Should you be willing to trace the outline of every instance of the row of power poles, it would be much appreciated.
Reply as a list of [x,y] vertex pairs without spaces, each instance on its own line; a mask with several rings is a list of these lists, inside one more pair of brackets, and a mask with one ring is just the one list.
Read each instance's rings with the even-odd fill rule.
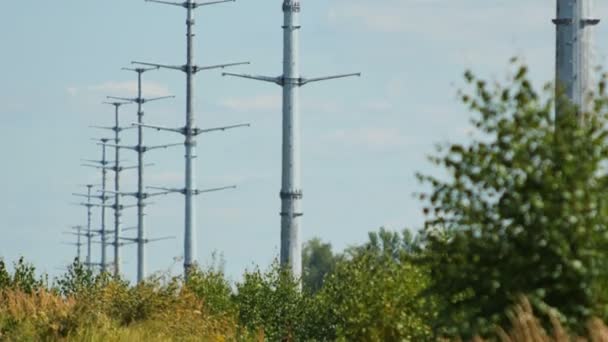
[[[102,159],[86,165],[102,170],[102,185],[98,195],[91,195],[91,185],[85,197],[89,200],[84,204],[90,216],[90,209],[95,206],[102,208],[101,230],[92,230],[89,223],[84,233],[80,228],[75,235],[88,237],[87,264],[92,265],[90,258],[90,240],[99,234],[102,246],[101,269],[106,270],[106,245],[114,245],[114,259],[113,268],[116,275],[120,274],[120,247],[126,243],[136,243],[138,247],[137,278],[139,282],[146,277],[145,260],[145,244],[153,240],[147,238],[144,222],[145,200],[150,197],[172,193],[182,193],[185,199],[184,246],[184,271],[187,278],[189,268],[196,264],[196,215],[195,196],[203,193],[235,188],[231,186],[201,190],[197,188],[195,179],[196,137],[200,134],[249,126],[249,123],[204,129],[197,127],[194,103],[194,76],[201,71],[248,64],[244,62],[202,66],[196,65],[194,59],[194,11],[200,7],[234,1],[230,0],[202,2],[188,0],[181,2],[145,0],[151,2],[180,7],[186,9],[186,63],[182,65],[171,65],[143,62],[131,62],[141,67],[128,69],[138,74],[138,96],[134,98],[112,97],[115,102],[110,102],[115,108],[115,125],[106,128],[115,131],[114,144],[108,138],[97,141],[102,148]],[[281,253],[280,257],[281,263],[292,271],[294,277],[300,278],[302,271],[300,230],[302,213],[301,206],[302,197],[300,151],[300,119],[299,88],[310,83],[361,75],[354,73],[312,78],[302,77],[300,73],[299,49],[300,15],[302,8],[299,0],[283,0],[282,6],[283,18],[283,73],[279,76],[273,77],[228,73],[224,75],[275,83],[283,88],[283,101],[282,177],[280,194],[281,206]],[[161,68],[182,71],[186,77],[186,116],[185,125],[175,128],[144,124],[142,105],[147,102],[166,98],[146,99],[142,97],[142,73]],[[179,133],[185,137],[185,183],[183,188],[144,187],[144,153],[153,149],[173,147],[179,144],[147,147],[143,145],[143,128]],[[134,167],[124,167],[120,165],[120,149],[129,149],[138,153],[138,185],[137,192],[124,192],[120,190],[120,172]],[[120,203],[120,196],[131,196],[137,198],[137,236],[133,238],[122,237],[121,220],[122,210],[128,207]],[[119,108],[129,103],[137,103],[138,122],[129,127],[120,127],[119,122]],[[131,126],[137,128],[139,142],[134,146],[121,145],[119,133]],[[106,230],[104,208],[114,209],[114,231]],[[114,171],[114,191],[106,189],[106,171]],[[114,161],[110,162],[105,158],[107,147],[115,149]],[[107,204],[110,195],[114,195],[114,204]],[[106,242],[109,235],[113,235],[113,243]],[[149,194],[145,189],[151,189],[159,192]],[[93,204],[93,197],[102,202]],[[78,240],[79,251],[82,243]]]
[[[136,243],[138,247],[138,282],[145,278],[145,244],[153,240],[147,238],[144,222],[145,199],[174,192],[183,194],[185,198],[184,255],[185,274],[196,262],[196,227],[195,196],[205,192],[224,190],[235,186],[201,190],[196,187],[195,174],[196,138],[199,134],[247,126],[242,124],[206,129],[198,128],[195,123],[194,92],[194,76],[201,71],[246,64],[249,62],[201,66],[196,65],[194,59],[194,11],[200,7],[234,1],[230,0],[202,2],[188,0],[181,2],[147,0],[145,1],[180,7],[186,9],[187,42],[186,63],[182,65],[170,65],[142,62],[132,62],[142,67],[130,69],[138,74],[138,96],[134,98],[114,98],[110,104],[115,107],[115,125],[108,128],[115,132],[114,144],[110,144],[110,139],[101,138],[98,142],[102,148],[102,159],[93,161],[94,165],[86,164],[102,170],[101,192],[92,194],[93,185],[87,185],[87,194],[78,194],[87,198],[87,202],[81,204],[87,208],[87,226],[75,226],[76,232],[69,232],[78,236],[76,244],[80,258],[82,246],[87,246],[87,265],[93,265],[90,256],[92,237],[99,236],[102,244],[101,269],[105,270],[107,260],[105,252],[106,245],[114,245],[114,273],[120,274],[120,246],[126,243]],[[301,4],[299,0],[283,0],[283,73],[275,77],[228,73],[222,74],[278,84],[283,89],[282,108],[283,129],[282,150],[281,213],[281,263],[290,268],[295,277],[301,277],[301,244],[300,237],[302,212],[301,203],[303,195],[301,181],[299,88],[310,83],[361,75],[357,73],[313,78],[301,77],[299,63],[299,41]],[[600,22],[592,16],[592,0],[557,0],[557,18],[553,21],[556,26],[556,84],[571,102],[585,111],[586,102],[583,95],[591,89],[591,28]],[[186,116],[185,125],[175,128],[144,124],[142,105],[147,102],[164,98],[146,99],[142,97],[142,73],[159,68],[178,70],[186,74]],[[185,139],[185,183],[183,188],[144,187],[144,153],[157,148],[168,148],[179,144],[147,147],[143,145],[143,128],[149,128],[182,134]],[[138,153],[138,192],[124,192],[120,190],[120,172],[130,168],[120,166],[120,149],[130,149]],[[121,237],[121,211],[128,207],[119,203],[122,196],[136,197],[138,213],[137,236],[133,238]],[[119,127],[119,108],[128,103],[137,103],[138,122],[133,126]],[[138,143],[134,147],[120,144],[119,133],[125,128],[137,127]],[[96,206],[102,209],[101,230],[94,230],[91,226],[91,208]],[[115,216],[113,231],[106,229],[104,208],[113,208]],[[113,192],[106,189],[106,171],[114,171],[115,185]],[[111,162],[106,159],[107,147],[115,148],[115,160]],[[114,195],[114,204],[108,204],[109,195]],[[108,236],[113,236],[113,243],[107,243]],[[145,189],[154,189],[157,193],[148,193]],[[87,244],[82,242],[81,237],[87,237]],[[93,203],[92,199],[98,199],[101,203]],[[558,116],[562,109],[558,106],[557,111]]]

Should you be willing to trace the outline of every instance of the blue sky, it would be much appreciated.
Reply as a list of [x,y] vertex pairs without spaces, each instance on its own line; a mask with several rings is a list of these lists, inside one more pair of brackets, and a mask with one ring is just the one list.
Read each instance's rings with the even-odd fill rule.
[[[302,1],[302,72],[306,77],[362,71],[363,77],[306,86],[302,91],[304,239],[319,236],[339,249],[365,241],[367,232],[384,226],[394,229],[421,227],[420,206],[411,194],[422,189],[413,176],[416,171],[433,172],[425,158],[436,143],[464,139],[469,131],[466,113],[458,103],[455,95],[466,67],[490,78],[504,79],[509,58],[518,55],[531,66],[533,79],[539,83],[553,78],[555,0],[342,0]],[[106,95],[134,97],[136,75],[119,70],[133,60],[182,65],[185,51],[185,10],[133,0],[38,1],[4,3],[0,12],[0,153],[3,157],[0,217],[0,257],[12,261],[22,255],[51,276],[74,257],[75,249],[60,243],[71,238],[60,233],[73,224],[85,224],[85,209],[69,205],[80,184],[99,181],[99,172],[80,167],[80,158],[97,159],[101,151],[89,138],[110,135],[87,126],[112,124],[112,107],[100,105]],[[200,188],[237,184],[238,189],[198,197],[198,255],[202,264],[210,262],[213,250],[224,254],[228,274],[235,280],[243,270],[257,264],[265,267],[278,255],[279,235],[280,139],[280,89],[275,85],[221,77],[221,71],[208,71],[197,76],[196,100],[197,120],[202,128],[250,121],[253,127],[199,137],[197,180]],[[250,60],[253,65],[234,68],[230,71],[274,75],[280,74],[282,57],[280,0],[242,0],[232,3],[207,7],[197,10],[196,58],[199,65]],[[183,196],[172,195],[155,199],[146,216],[151,237],[173,235],[178,239],[149,245],[149,270],[169,270],[174,258],[182,255],[183,223]],[[144,95],[149,97],[175,94],[176,99],[145,105],[147,123],[179,127],[184,121],[184,75],[164,70],[145,73]],[[183,147],[147,153],[147,161],[157,164],[145,170],[149,186],[180,186],[183,178]],[[602,23],[596,31],[595,63],[605,65],[608,48],[608,24]],[[182,136],[148,131],[145,140],[150,144],[182,142]],[[132,280],[135,273],[135,247],[125,247],[125,275]],[[134,107],[125,107],[121,121],[127,125],[136,120]],[[126,172],[122,188],[135,188],[135,174]],[[608,5],[597,4],[597,17],[608,18]],[[124,213],[124,225],[135,225],[135,211]],[[135,132],[125,132],[124,142],[135,144]],[[135,154],[124,151],[125,159],[135,162]]]

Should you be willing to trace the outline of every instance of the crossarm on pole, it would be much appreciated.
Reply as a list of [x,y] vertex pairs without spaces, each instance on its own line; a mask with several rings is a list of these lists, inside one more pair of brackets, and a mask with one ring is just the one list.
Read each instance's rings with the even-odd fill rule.
[[194,130],[194,134],[197,135],[204,133],[207,133],[217,131],[225,131],[225,130],[237,128],[242,127],[248,127],[252,126],[248,123],[246,124],[240,124],[227,126],[219,127],[204,129],[198,129],[198,128]]
[[199,190],[194,190],[194,194],[197,195],[199,195],[204,193],[215,192],[230,189],[235,189],[238,187],[235,185],[231,186],[228,186],[224,187],[214,188]]
[[98,192],[104,194],[108,194],[106,193],[117,195],[115,194],[122,196],[135,196],[138,194],[135,192],[119,192],[108,190],[98,190]]
[[172,128],[161,126],[144,124],[134,123],[132,123],[132,127],[136,127],[140,126],[141,127],[155,129],[159,131],[167,131],[174,132],[182,134],[184,133],[184,129],[182,128]]
[[145,0],[146,2],[150,2],[163,4],[177,6],[182,7],[186,7],[187,9],[186,2],[174,2],[155,0]]
[[[118,145],[115,144],[105,144],[105,146],[111,147],[114,148],[126,149],[135,150],[135,151],[137,150],[137,146]],[[99,145],[103,145],[104,144],[97,144]]]
[[233,2],[237,0],[222,0],[203,2],[197,2],[199,3],[186,1],[182,2],[176,2],[157,0],[145,0],[146,2],[150,2],[168,5],[176,6],[185,8],[189,8],[190,7],[194,9],[204,6],[218,4],[228,2]]
[[222,76],[230,76],[242,78],[249,79],[274,83],[281,85],[281,77],[272,77],[266,76],[252,75],[246,74],[226,73],[222,73]]
[[137,72],[141,72],[141,73],[154,70],[158,70],[159,68],[160,67],[142,68],[130,68],[124,67],[120,69],[123,70]]
[[238,62],[236,63],[232,63],[215,65],[199,67],[200,66],[195,66],[194,69],[194,73],[201,71],[214,69],[223,68],[221,69],[232,66],[244,65],[248,65],[251,63],[249,62]]
[[219,1],[214,1],[202,2],[194,3],[194,8],[197,8],[203,6],[218,4],[223,3],[230,2],[234,2],[237,0],[217,0]]
[[155,67],[169,69],[182,71],[184,70],[184,66],[172,65],[168,65],[151,63],[143,62],[133,61],[130,63],[134,64],[150,66],[154,66]]
[[172,147],[178,146],[182,146],[184,144],[182,143],[175,143],[173,144],[169,144],[161,145],[146,147],[146,149],[147,151],[159,149],[166,149]]
[[337,79],[342,78],[353,77],[355,76],[360,77],[362,73],[352,73],[348,74],[345,74],[330,76],[314,78],[302,78],[300,82],[300,85],[304,85],[310,83],[323,81]]
[[168,193],[180,193],[184,194],[185,193],[185,189],[172,188],[160,187],[146,187],[146,188],[155,190],[159,190]]
[[112,99],[127,101],[131,102],[144,104],[145,103],[155,101],[172,98],[176,97],[171,95],[172,96],[166,96],[151,98],[148,99],[144,98],[127,98],[121,97],[107,96],[107,98]]

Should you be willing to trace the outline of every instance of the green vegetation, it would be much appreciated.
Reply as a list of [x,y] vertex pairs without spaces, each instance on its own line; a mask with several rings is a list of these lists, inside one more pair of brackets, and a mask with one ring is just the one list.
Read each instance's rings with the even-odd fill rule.
[[418,176],[433,189],[420,197],[427,202],[426,246],[425,259],[430,267],[433,279],[429,292],[441,297],[442,306],[437,324],[448,335],[483,333],[492,333],[495,325],[506,323],[505,310],[515,304],[521,295],[527,296],[540,315],[546,317],[551,312],[559,312],[559,318],[570,327],[577,328],[593,315],[606,316],[605,280],[608,273],[608,204],[606,200],[608,151],[607,104],[602,81],[592,113],[582,113],[586,120],[580,125],[574,107],[554,120],[552,87],[548,86],[544,95],[536,92],[528,81],[526,67],[519,67],[509,87],[491,86],[467,72],[466,79],[473,89],[470,94],[462,94],[463,101],[476,115],[472,121],[479,134],[467,145],[453,144],[441,149],[438,156],[431,159],[434,164],[448,171],[448,177]]
[[11,273],[0,261],[0,340],[17,341],[428,341],[464,339],[514,341],[570,341],[572,336],[587,336],[593,341],[606,341],[608,330],[601,321],[608,318],[608,203],[606,199],[608,180],[608,98],[603,80],[591,98],[593,110],[578,117],[577,108],[565,106],[564,115],[554,119],[554,98],[550,85],[540,92],[533,89],[525,67],[517,66],[507,86],[491,85],[469,73],[464,76],[470,89],[461,93],[462,101],[473,112],[472,123],[476,130],[468,143],[443,145],[430,160],[438,169],[437,175],[417,175],[428,191],[418,195],[425,206],[426,224],[417,236],[406,230],[399,233],[383,229],[370,233],[366,243],[336,253],[329,244],[315,238],[305,245],[302,285],[276,263],[266,270],[249,270],[235,284],[227,280],[220,266],[193,270],[188,281],[161,275],[134,286],[104,274],[93,274],[75,262],[64,276],[51,282],[36,275],[33,267],[19,259]]

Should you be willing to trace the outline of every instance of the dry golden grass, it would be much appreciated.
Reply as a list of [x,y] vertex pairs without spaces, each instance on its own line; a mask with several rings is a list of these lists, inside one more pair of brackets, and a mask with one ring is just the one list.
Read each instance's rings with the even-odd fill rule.
[[[498,340],[502,342],[608,342],[608,328],[600,319],[593,319],[587,324],[588,337],[578,337],[572,336],[568,333],[557,319],[551,318],[552,332],[548,333],[543,327],[539,320],[534,314],[531,304],[525,297],[520,302],[514,309],[510,319],[511,327],[508,332],[501,328],[497,328]],[[484,342],[483,338],[475,337],[472,342]]]
[[[32,293],[15,290],[0,291],[0,340],[15,341],[179,341],[234,341],[239,339],[236,319],[230,315],[211,315],[207,313],[202,301],[189,291],[182,291],[171,296],[151,290],[143,289],[136,295],[112,285],[103,289],[93,297],[65,298],[58,294],[42,290]],[[133,301],[137,296],[141,296],[138,301]]]

